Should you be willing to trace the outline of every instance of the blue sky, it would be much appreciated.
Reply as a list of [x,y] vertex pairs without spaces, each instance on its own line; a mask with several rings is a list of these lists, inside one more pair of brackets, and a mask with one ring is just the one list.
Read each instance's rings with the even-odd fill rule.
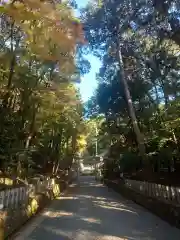
[[[92,55],[87,55],[87,58],[91,64],[91,69],[89,73],[83,76],[80,85],[80,90],[82,97],[83,101],[87,101],[89,97],[91,97],[93,93],[97,86],[96,78],[96,74],[99,70],[101,64],[99,60],[100,59],[98,59]],[[82,7],[83,7],[87,4],[88,0],[76,0],[77,3],[79,8]],[[78,16],[78,11],[77,14]]]

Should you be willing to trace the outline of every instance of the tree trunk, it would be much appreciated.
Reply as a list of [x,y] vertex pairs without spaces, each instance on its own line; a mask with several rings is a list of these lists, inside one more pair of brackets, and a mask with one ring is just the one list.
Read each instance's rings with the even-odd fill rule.
[[76,151],[76,135],[77,137],[76,129],[73,129],[72,140],[72,157],[74,158]]
[[134,131],[136,135],[136,137],[138,144],[139,152],[142,158],[146,157],[145,156],[145,151],[146,153],[145,147],[144,138],[139,128],[135,112],[131,97],[127,81],[126,80],[124,69],[124,66],[122,58],[121,47],[119,41],[118,42],[118,60],[120,69],[121,79],[119,79],[123,82],[125,94],[128,106],[129,114],[131,118],[132,123]]
[[14,21],[11,25],[11,42],[10,40],[11,51],[12,57],[10,62],[9,71],[8,82],[6,87],[7,91],[7,92],[4,97],[3,102],[3,106],[6,110],[8,103],[8,102],[10,95],[13,79],[15,66],[16,66],[16,51],[18,47],[20,42],[20,38],[19,38],[15,40],[16,42],[15,48],[13,47],[14,35],[13,31],[14,27]]
[[62,128],[59,133],[56,137],[55,146],[55,156],[56,160],[55,158],[55,163],[54,174],[56,175],[59,169],[60,161],[61,150],[63,137],[63,128]]
[[35,128],[36,115],[37,111],[37,107],[35,105],[33,108],[33,113],[31,122],[29,130],[29,133],[27,138],[25,142],[25,149],[28,149],[30,145],[32,137],[33,137]]

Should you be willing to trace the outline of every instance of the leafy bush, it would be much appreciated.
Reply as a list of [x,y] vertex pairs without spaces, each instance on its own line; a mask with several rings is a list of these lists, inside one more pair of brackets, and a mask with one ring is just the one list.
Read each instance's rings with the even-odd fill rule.
[[122,154],[122,156],[119,161],[120,167],[120,169],[124,172],[131,172],[139,168],[140,166],[140,158],[137,153],[128,151]]

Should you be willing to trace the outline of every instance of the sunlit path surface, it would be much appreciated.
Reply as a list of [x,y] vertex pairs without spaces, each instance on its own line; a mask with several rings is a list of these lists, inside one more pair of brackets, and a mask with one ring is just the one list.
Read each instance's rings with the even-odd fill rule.
[[23,239],[30,240],[34,239],[39,240],[119,240],[123,239],[134,240],[180,240],[180,230],[177,229],[164,222],[157,217],[147,211],[143,208],[123,198],[116,193],[101,184],[95,182],[93,177],[81,177],[79,184],[74,184],[69,188],[68,193],[64,195],[61,199],[57,200],[38,217],[33,220],[31,224],[27,224],[26,228],[14,239],[17,240]]

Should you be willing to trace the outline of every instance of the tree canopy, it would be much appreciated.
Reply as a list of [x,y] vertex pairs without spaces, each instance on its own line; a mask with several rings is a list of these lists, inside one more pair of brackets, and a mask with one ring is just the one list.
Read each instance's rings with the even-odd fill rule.
[[79,91],[74,83],[79,82],[81,72],[86,64],[80,67],[75,54],[80,52],[81,47],[84,43],[84,36],[81,24],[79,20],[75,18],[73,10],[69,2],[54,1],[26,0],[28,1],[2,1],[0,7],[0,87],[0,166],[3,171],[23,177],[27,176],[35,171],[39,171],[43,173],[49,172],[55,174],[59,168],[69,168],[72,164],[74,156],[82,149],[81,137],[84,126],[83,116],[82,115],[83,107]]
[[[119,1],[101,0],[91,1],[81,12],[81,21],[75,17],[73,9],[76,5],[74,1],[44,1],[36,0],[18,1],[1,1],[0,10],[0,27],[1,31],[0,38],[0,156],[1,169],[6,172],[10,172],[23,177],[33,171],[49,172],[56,174],[60,168],[70,168],[74,157],[88,151],[89,155],[95,155],[108,148],[110,157],[113,161],[108,162],[107,175],[113,175],[117,168],[127,172],[137,172],[141,169],[148,169],[153,172],[159,172],[164,168],[169,172],[178,171],[180,152],[179,144],[180,128],[179,129],[180,99],[180,7],[179,1],[151,0],[123,0]],[[90,64],[86,58],[86,53],[91,53],[100,58],[102,65],[97,75],[98,87],[91,99],[84,105],[76,85],[79,81],[80,75],[89,72]]]
[[[179,18],[180,10],[180,6],[178,1],[147,1],[133,0],[111,1],[105,0],[98,5],[93,4],[88,6],[82,10],[82,17],[85,27],[85,34],[89,44],[89,49],[98,57],[102,60],[102,66],[97,77],[98,83],[97,91],[87,105],[86,114],[97,116],[104,113],[107,127],[104,133],[108,131],[108,136],[111,140],[109,146],[110,154],[116,162],[114,170],[117,164],[123,165],[124,169],[133,171],[147,167],[153,171],[158,171],[165,168],[170,172],[178,168],[179,155],[179,120],[180,80],[180,60],[179,56],[180,44],[179,38],[180,24]],[[142,160],[138,155],[140,148],[138,148],[139,142],[134,124],[135,122],[143,139],[145,150],[144,154],[146,157]],[[113,167],[109,166],[109,171],[113,171]],[[130,158],[132,160],[129,166]],[[127,163],[127,168],[124,163]]]

